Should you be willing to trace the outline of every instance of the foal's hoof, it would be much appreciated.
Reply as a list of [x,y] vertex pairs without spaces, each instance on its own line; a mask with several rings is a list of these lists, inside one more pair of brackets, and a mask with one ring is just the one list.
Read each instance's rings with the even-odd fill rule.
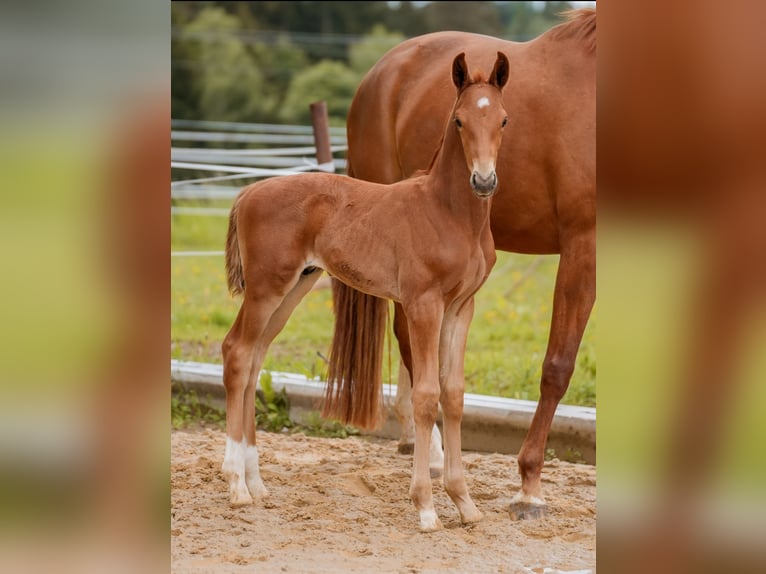
[[472,501],[471,503],[463,505],[463,508],[458,508],[458,512],[460,512],[460,523],[464,525],[469,524],[474,524],[480,521],[484,516],[481,512]]
[[509,513],[512,520],[531,520],[543,518],[548,515],[548,508],[546,504],[537,504],[530,502],[517,501],[510,504]]
[[435,479],[442,477],[443,473],[443,467],[429,467],[430,478]]
[[398,452],[398,453],[402,454],[409,455],[414,453],[414,444],[412,443],[399,443],[397,448]]
[[230,506],[235,507],[241,507],[253,504],[254,501],[251,495],[248,493],[247,495],[237,494],[232,494],[230,498]]
[[464,525],[468,525],[477,523],[481,521],[484,515],[477,509],[473,509],[472,511],[464,513],[465,515],[461,514],[461,523]]
[[434,532],[443,529],[443,525],[438,517],[435,512],[431,511],[432,512],[422,512],[420,516],[420,531],[425,533],[428,532]]
[[269,494],[269,492],[263,483],[260,479],[256,480],[252,480],[247,482],[248,489],[254,501],[257,501],[267,497]]

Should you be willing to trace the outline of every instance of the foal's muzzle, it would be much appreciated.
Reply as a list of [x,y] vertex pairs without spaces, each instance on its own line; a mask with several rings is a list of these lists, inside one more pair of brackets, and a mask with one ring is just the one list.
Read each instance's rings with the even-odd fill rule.
[[492,171],[486,178],[474,171],[471,176],[470,181],[472,189],[477,196],[484,198],[491,196],[496,189],[498,181],[495,171]]

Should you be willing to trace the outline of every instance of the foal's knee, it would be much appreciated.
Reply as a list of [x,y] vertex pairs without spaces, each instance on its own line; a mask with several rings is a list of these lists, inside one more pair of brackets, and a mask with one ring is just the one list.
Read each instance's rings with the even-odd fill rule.
[[413,414],[415,421],[432,425],[436,422],[440,393],[438,389],[418,389],[417,385],[413,390],[412,396]]
[[464,390],[460,388],[451,388],[447,387],[442,391],[441,398],[441,405],[445,417],[454,418],[461,418],[462,416],[464,403]]

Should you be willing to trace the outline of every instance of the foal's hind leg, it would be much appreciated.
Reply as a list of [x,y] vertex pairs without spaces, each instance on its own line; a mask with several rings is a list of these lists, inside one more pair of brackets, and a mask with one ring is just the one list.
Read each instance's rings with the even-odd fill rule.
[[252,374],[254,348],[261,330],[268,318],[253,325],[252,316],[245,299],[232,327],[226,336],[222,345],[222,349],[224,368],[223,381],[226,392],[226,419],[227,439],[222,471],[229,484],[230,490],[230,503],[235,506],[250,504],[253,500],[246,483],[246,471],[247,445],[244,434],[243,418],[245,389]]
[[443,426],[445,442],[444,457],[444,488],[459,510],[462,524],[478,522],[482,517],[481,512],[477,509],[470,496],[466,485],[462,463],[461,428],[465,382],[464,377],[464,356],[469,327],[473,314],[474,302],[472,297],[457,310],[448,312],[445,316],[440,343],[440,368],[441,402],[444,422]]
[[225,339],[222,347],[224,360],[224,382],[227,398],[227,442],[222,470],[230,485],[230,503],[235,506],[253,503],[253,498],[265,496],[267,492],[260,477],[255,437],[254,402],[255,385],[267,350],[274,337],[280,332],[295,306],[308,291],[321,273],[316,273],[311,277],[302,276],[285,295],[284,289],[272,289],[266,284],[246,290],[244,301],[234,324]]
[[268,494],[260,476],[259,467],[259,458],[256,446],[255,395],[256,382],[267,351],[274,339],[282,330],[295,308],[322,275],[322,269],[315,268],[309,273],[301,274],[296,284],[287,294],[271,316],[259,340],[254,356],[253,376],[249,380],[244,395],[243,423],[247,446],[245,466],[247,486],[252,496],[257,499]]

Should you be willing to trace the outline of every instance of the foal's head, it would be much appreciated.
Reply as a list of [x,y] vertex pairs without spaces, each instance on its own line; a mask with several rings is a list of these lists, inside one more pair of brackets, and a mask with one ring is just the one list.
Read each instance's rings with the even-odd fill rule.
[[471,173],[470,180],[471,187],[477,196],[485,198],[490,197],[496,189],[498,181],[495,168],[503,131],[508,119],[503,104],[502,90],[509,76],[509,60],[504,54],[498,52],[495,64],[488,80],[470,78],[463,52],[453,60],[452,78],[457,90],[457,98],[452,117],[460,136],[468,169]]

